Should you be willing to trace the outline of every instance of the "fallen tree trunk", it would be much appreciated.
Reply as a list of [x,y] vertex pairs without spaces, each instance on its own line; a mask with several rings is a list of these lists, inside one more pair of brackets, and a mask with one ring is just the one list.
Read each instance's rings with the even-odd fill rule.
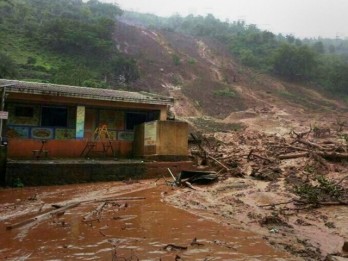
[[[325,159],[330,160],[344,159],[348,159],[348,153],[345,153],[329,152],[318,151],[314,153],[319,156],[320,156]],[[310,152],[304,152],[302,153],[291,153],[277,156],[282,160],[283,159],[291,159],[295,158],[306,157],[310,155]]]
[[13,224],[7,226],[6,229],[9,230],[16,228],[21,227],[28,224],[35,222],[40,222],[50,217],[51,215],[61,213],[59,212],[63,212],[68,209],[78,206],[81,203],[79,202],[75,202],[58,209],[53,210],[48,212],[26,220]]
[[328,160],[344,159],[348,159],[348,153],[344,153],[330,152],[317,152],[317,154],[324,158]]
[[115,198],[109,197],[111,198],[103,198],[99,199],[89,200],[80,201],[80,203],[87,203],[92,202],[93,204],[93,202],[97,203],[102,202],[119,201],[123,201],[138,200],[143,200],[147,198],[143,197],[119,197]]

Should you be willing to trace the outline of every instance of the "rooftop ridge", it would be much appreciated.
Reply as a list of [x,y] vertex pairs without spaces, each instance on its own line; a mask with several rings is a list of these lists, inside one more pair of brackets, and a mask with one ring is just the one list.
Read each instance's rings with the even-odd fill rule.
[[40,83],[15,80],[0,79],[0,87],[6,87],[8,92],[26,93],[37,94],[41,94],[55,96],[76,97],[88,99],[115,101],[133,102],[153,104],[158,104],[169,105],[173,104],[174,98],[151,93],[141,92],[126,91],[122,90],[106,89],[77,86],[57,84],[47,83]]

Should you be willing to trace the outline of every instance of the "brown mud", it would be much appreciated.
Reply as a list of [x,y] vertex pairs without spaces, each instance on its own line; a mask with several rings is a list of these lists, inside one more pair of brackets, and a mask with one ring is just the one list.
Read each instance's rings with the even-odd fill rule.
[[[118,182],[33,188],[9,189],[0,190],[0,206],[1,210],[0,233],[0,260],[46,260],[50,259],[61,260],[138,260],[194,260],[297,260],[284,252],[273,248],[257,234],[235,227],[230,224],[221,224],[200,216],[191,214],[183,210],[170,206],[163,201],[164,196],[172,193],[172,188],[165,185],[156,184],[152,181],[141,181],[141,183],[127,184]],[[5,230],[8,225],[50,210],[53,203],[63,205],[79,201],[84,201],[79,206],[66,210],[64,214],[55,215],[46,220],[10,230]],[[146,197],[141,200],[108,201],[102,210],[98,219],[82,219],[89,213],[95,209],[100,203],[97,199],[120,197]],[[185,249],[175,249],[181,246]]]

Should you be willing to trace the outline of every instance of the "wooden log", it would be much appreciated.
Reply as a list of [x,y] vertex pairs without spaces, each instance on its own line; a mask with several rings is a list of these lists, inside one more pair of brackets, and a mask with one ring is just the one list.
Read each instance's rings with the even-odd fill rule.
[[348,153],[344,153],[330,152],[318,152],[316,153],[326,159],[330,160],[343,159],[348,159]]
[[[327,152],[323,151],[318,151],[314,153],[314,154],[318,155],[325,159],[330,160],[344,159],[348,159],[348,153]],[[305,157],[309,156],[310,152],[304,152],[302,153],[293,153],[281,155],[278,156],[280,160],[285,159],[290,159],[294,158]]]
[[177,180],[171,171],[169,167],[168,169],[167,167],[168,171],[172,177],[175,183],[177,183]]
[[147,198],[143,197],[118,197],[114,198],[110,197],[109,198],[105,198],[89,200],[80,201],[80,203],[84,203],[95,202],[95,203],[104,202],[121,201],[125,201],[138,200],[143,200]]
[[301,139],[296,140],[300,143],[304,144],[311,147],[316,148],[322,151],[323,151],[326,149],[321,146],[315,143]]
[[59,212],[63,212],[68,209],[78,206],[81,203],[79,202],[76,202],[69,204],[61,208],[53,210],[48,212],[23,221],[13,224],[7,226],[6,229],[9,230],[16,228],[21,227],[28,224],[35,222],[40,222],[50,217],[51,215],[61,213]]
[[168,250],[170,251],[173,250],[187,250],[187,247],[183,246],[181,246],[173,244],[168,244],[161,249],[169,251]]
[[249,161],[252,154],[253,153],[253,149],[251,149],[248,154],[247,157],[248,162]]
[[272,146],[274,148],[287,148],[300,151],[310,151],[309,149],[305,149],[305,148],[298,147],[286,144],[287,145]]
[[309,156],[309,152],[303,152],[301,153],[293,153],[281,155],[278,156],[280,160],[287,159],[291,159],[303,157],[307,157]]
[[268,158],[255,154],[251,154],[249,158],[252,156],[256,156],[255,157],[269,162],[270,163],[273,161]]
[[225,165],[213,157],[209,155],[208,154],[208,158],[212,159],[213,160],[228,171],[230,171],[230,169]]
[[182,183],[184,184],[188,187],[194,190],[197,190],[197,188],[193,186],[190,182],[186,181]]

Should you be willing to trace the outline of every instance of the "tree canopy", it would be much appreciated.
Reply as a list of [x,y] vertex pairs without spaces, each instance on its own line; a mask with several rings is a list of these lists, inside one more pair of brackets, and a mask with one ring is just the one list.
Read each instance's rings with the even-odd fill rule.
[[[135,62],[118,52],[115,46],[113,36],[117,17],[122,14],[122,10],[115,4],[102,3],[97,0],[90,0],[86,2],[79,0],[13,0],[10,5],[8,1],[0,3],[0,37],[5,41],[0,50],[9,54],[8,58],[18,65],[18,77],[44,80],[60,83],[76,85],[82,85],[89,83],[96,87],[119,84],[118,78],[127,78],[126,84],[138,78],[137,66]],[[16,44],[13,43],[12,39],[16,39]]]

